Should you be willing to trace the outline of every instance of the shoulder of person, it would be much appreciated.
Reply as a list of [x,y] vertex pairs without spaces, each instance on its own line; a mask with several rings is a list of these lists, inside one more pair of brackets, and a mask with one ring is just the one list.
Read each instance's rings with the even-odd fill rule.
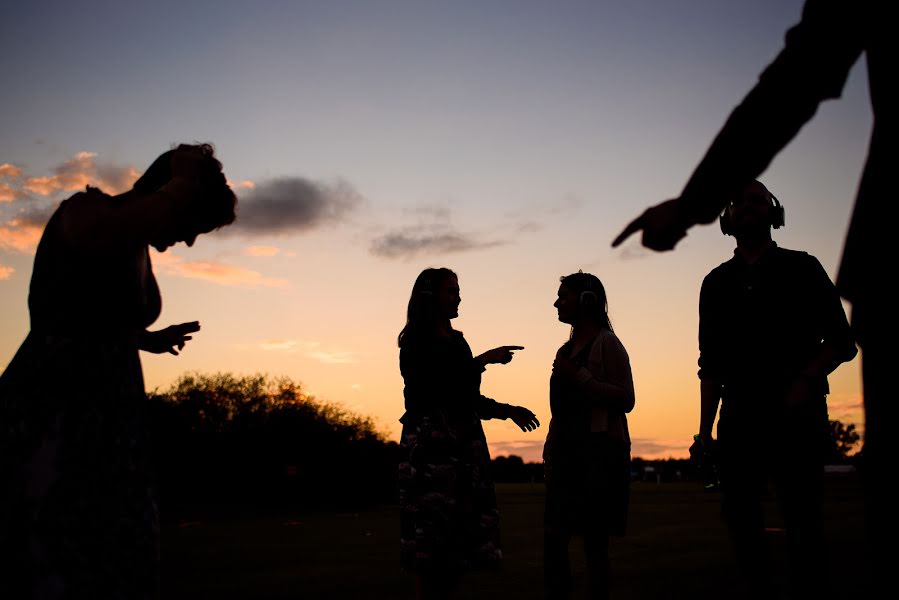
[[776,249],[777,256],[779,260],[791,266],[806,268],[811,268],[815,270],[824,269],[818,258],[808,252],[783,248],[778,246]]
[[110,195],[104,192],[99,188],[88,185],[84,191],[77,192],[64,201],[65,202],[69,203],[92,202],[111,199]]
[[591,351],[596,352],[598,348],[601,352],[611,351],[627,354],[626,348],[625,347],[618,336],[612,330],[603,330],[598,334]]
[[703,279],[703,283],[710,282],[714,282],[721,278],[726,277],[728,272],[737,267],[737,260],[735,255],[729,259],[721,263],[708,272]]

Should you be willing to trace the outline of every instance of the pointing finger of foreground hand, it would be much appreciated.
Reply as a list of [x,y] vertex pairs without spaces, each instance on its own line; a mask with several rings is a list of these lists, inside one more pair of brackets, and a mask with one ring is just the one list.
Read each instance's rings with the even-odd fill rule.
[[616,247],[633,234],[643,228],[643,217],[641,216],[629,223],[625,228],[612,242],[612,248]]

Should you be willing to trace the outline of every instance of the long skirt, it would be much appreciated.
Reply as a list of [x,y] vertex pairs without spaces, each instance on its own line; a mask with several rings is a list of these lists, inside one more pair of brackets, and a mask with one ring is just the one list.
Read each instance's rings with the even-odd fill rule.
[[406,569],[420,573],[457,574],[469,569],[486,569],[499,567],[502,555],[499,537],[499,512],[497,507],[494,483],[490,474],[490,457],[480,420],[475,415],[449,416],[440,412],[406,420],[404,424],[401,441],[402,458],[399,467],[399,497],[401,512],[401,561]]
[[145,410],[146,397],[135,338],[108,339],[40,336],[33,333],[28,336],[0,379],[0,558],[7,574],[0,578],[0,598],[105,598],[150,599],[158,595],[158,518],[153,491]]

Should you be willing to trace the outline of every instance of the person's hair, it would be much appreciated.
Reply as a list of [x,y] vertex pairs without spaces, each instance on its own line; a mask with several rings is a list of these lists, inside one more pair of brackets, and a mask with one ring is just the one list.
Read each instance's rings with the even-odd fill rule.
[[214,157],[214,149],[211,144],[206,143],[194,145],[183,144],[160,155],[133,185],[135,191],[146,194],[155,192],[172,180],[172,157],[178,151],[194,149],[199,150],[204,157],[197,175],[198,191],[188,203],[186,210],[188,218],[202,231],[209,231],[233,223],[236,217],[237,198],[231,189],[222,171],[222,164]]
[[[437,295],[444,282],[451,278],[458,278],[455,272],[447,268],[429,268],[424,270],[419,274],[414,283],[408,305],[406,324],[398,336],[398,344],[401,348],[411,334],[422,335],[430,335],[435,333],[442,319],[438,312],[438,306]],[[448,320],[443,325],[451,327]]]
[[582,311],[602,329],[613,331],[608,315],[608,305],[606,293],[603,285],[599,278],[592,274],[581,271],[560,278],[561,285],[576,293]]

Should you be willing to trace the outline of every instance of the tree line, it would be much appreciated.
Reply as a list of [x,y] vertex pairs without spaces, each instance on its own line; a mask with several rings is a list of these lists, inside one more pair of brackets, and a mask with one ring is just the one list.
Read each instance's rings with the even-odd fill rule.
[[[274,509],[292,506],[335,507],[395,501],[399,448],[370,418],[349,411],[339,405],[318,400],[290,378],[264,375],[238,376],[228,373],[190,373],[182,375],[169,389],[149,393],[158,492],[165,511],[180,517],[222,509]],[[687,459],[647,461],[635,456],[633,463],[634,479],[668,481],[698,479],[695,466]],[[520,456],[497,456],[493,462],[493,475],[498,482],[543,482],[543,468],[541,463],[526,463]],[[860,438],[853,425],[831,420],[827,463],[851,463]]]

